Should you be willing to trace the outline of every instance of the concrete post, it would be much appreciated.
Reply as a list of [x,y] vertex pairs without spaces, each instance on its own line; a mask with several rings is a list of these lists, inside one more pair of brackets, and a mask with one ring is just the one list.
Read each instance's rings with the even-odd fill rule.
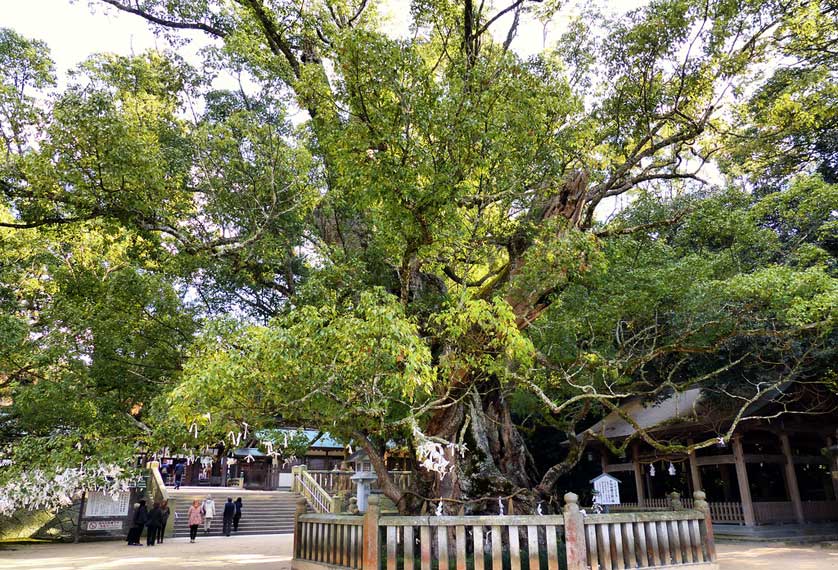
[[741,436],[737,435],[732,438],[732,445],[736,471],[738,484],[742,506],[744,522],[746,526],[755,526],[755,518],[752,500],[743,449],[741,440]]
[[338,495],[330,496],[330,503],[329,508],[330,508],[329,512],[332,514],[337,514],[342,512],[343,495]]
[[710,509],[706,499],[706,494],[702,491],[697,491],[693,493],[695,508],[705,513],[705,522],[701,531],[706,547],[708,556],[712,562],[716,562],[716,552],[714,536]]
[[293,552],[293,558],[299,558],[300,556],[302,546],[301,542],[301,529],[299,520],[300,516],[307,512],[307,503],[305,498],[299,498],[296,503],[296,508],[294,518]]
[[563,509],[566,550],[567,570],[587,570],[587,560],[585,533],[583,516],[580,511],[578,504],[578,496],[573,493],[568,493],[564,495],[565,504]]
[[796,519],[799,524],[805,522],[803,510],[792,452],[788,435],[784,432],[779,435],[784,458],[785,456],[785,471],[784,471],[788,493],[794,509]]
[[367,509],[364,515],[363,522],[363,555],[362,570],[379,570],[380,539],[379,530],[380,504],[379,506],[380,496],[376,495],[371,495],[368,500]]

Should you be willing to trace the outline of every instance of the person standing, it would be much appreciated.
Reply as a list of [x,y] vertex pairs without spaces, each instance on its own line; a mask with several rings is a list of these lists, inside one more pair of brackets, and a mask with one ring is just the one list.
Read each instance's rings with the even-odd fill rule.
[[145,500],[140,500],[136,508],[132,521],[132,525],[128,533],[127,542],[129,546],[141,546],[140,539],[142,531],[148,520],[148,514]]
[[202,509],[199,499],[194,499],[188,511],[188,523],[190,530],[190,542],[193,543],[195,542],[199,526],[204,522],[204,518],[202,514]]
[[229,537],[231,534],[234,516],[235,516],[236,508],[232,498],[228,497],[226,502],[224,506],[223,515],[223,531],[224,535]]
[[238,497],[235,502],[235,513],[233,519],[233,531],[237,533],[239,524],[242,514],[242,498]]
[[214,501],[210,495],[207,496],[203,503],[204,526],[205,534],[209,534],[211,529],[212,523],[215,513],[215,505]]
[[168,505],[168,500],[163,500],[160,505],[161,517],[161,523],[158,529],[157,538],[157,542],[163,544],[164,535],[170,513],[170,509]]
[[154,546],[155,544],[160,525],[162,521],[162,514],[161,512],[160,503],[155,501],[153,504],[152,509],[148,512],[147,529],[147,546]]
[[185,469],[184,463],[178,460],[174,468],[175,477],[174,481],[174,485],[175,489],[180,489],[181,484]]

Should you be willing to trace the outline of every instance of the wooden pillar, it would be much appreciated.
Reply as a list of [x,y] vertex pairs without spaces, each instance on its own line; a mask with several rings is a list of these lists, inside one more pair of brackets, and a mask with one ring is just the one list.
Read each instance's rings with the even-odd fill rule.
[[[697,463],[696,454],[694,450],[689,452],[689,464],[693,494],[698,491],[703,491],[703,487],[699,467]],[[694,440],[688,440],[688,444],[692,446]]]
[[368,499],[367,508],[363,518],[363,540],[362,563],[362,570],[380,570],[379,560],[380,546],[379,520],[380,512],[380,495],[371,495]]
[[[836,455],[830,450],[829,467],[833,492],[833,500],[838,501],[838,455]],[[830,448],[834,445],[835,439],[828,437],[827,440],[827,447]]]
[[753,506],[743,449],[740,435],[735,435],[732,439],[732,446],[741,501],[744,521],[745,525],[752,526],[756,525]]
[[639,445],[636,441],[632,446],[632,460],[635,484],[636,488],[638,507],[645,507],[646,503],[645,486],[645,476],[642,465],[639,459]]
[[[220,481],[221,481],[220,485],[223,487],[227,487],[228,464],[226,455],[221,457],[220,464]],[[210,482],[211,484],[212,474],[210,470]]]
[[794,509],[796,519],[798,523],[803,523],[805,520],[793,458],[789,438],[786,433],[779,433],[783,453],[785,457],[785,471],[784,471],[788,493]]
[[588,568],[586,547],[585,528],[584,520],[578,505],[578,496],[573,493],[568,493],[564,495],[565,504],[563,509],[566,552],[567,570],[585,570]]
[[302,538],[302,530],[299,518],[307,512],[307,501],[303,498],[299,498],[296,503],[296,507],[295,511],[294,520],[293,548],[292,555],[294,559],[300,557],[301,550],[303,546],[301,542]]
[[608,453],[607,449],[602,449],[600,453],[600,456],[602,473],[606,473],[606,470],[609,463]]
[[723,498],[726,503],[732,501],[731,485],[730,468],[729,464],[719,464],[718,466],[723,486]]

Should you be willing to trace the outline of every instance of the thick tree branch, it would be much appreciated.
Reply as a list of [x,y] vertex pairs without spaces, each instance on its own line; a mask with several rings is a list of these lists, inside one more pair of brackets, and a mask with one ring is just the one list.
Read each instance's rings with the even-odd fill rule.
[[216,26],[200,22],[187,22],[165,19],[154,15],[148,12],[116,0],[99,0],[121,11],[133,14],[141,17],[152,23],[168,28],[177,29],[197,30],[205,32],[216,37],[223,38],[227,36],[228,32]]

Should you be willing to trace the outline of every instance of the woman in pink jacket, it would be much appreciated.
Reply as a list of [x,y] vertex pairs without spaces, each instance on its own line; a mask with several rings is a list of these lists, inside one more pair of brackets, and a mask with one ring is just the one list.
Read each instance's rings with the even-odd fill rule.
[[190,542],[194,543],[196,538],[199,526],[203,523],[203,517],[201,505],[199,500],[194,500],[188,511],[188,523],[190,530]]

